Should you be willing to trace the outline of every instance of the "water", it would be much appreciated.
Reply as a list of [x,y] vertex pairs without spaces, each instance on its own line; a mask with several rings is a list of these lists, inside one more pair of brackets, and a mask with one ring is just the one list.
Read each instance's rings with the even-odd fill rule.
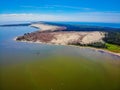
[[120,23],[106,23],[92,22],[55,22],[58,23],[64,24],[77,25],[82,25],[95,26],[108,27],[116,28],[120,28]]
[[21,42],[17,42],[13,40],[16,36],[23,35],[24,33],[36,31],[37,29],[30,27],[26,26],[22,27],[23,26],[19,27],[0,27],[0,80],[0,90],[119,90],[120,88],[120,57],[110,54],[86,48],[82,48],[67,46],[49,45],[43,44],[27,43]]

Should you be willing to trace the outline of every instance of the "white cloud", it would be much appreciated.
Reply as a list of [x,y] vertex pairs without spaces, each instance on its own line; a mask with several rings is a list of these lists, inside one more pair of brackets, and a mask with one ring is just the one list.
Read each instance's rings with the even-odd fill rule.
[[33,21],[37,21],[42,20],[40,21],[45,20],[49,20],[47,21],[56,20],[60,20],[58,19],[63,17],[59,16],[51,15],[43,14],[1,14],[0,17],[0,21],[26,21],[30,20]]
[[30,8],[35,9],[39,9],[48,8],[46,9],[51,8],[52,8],[54,7],[44,6],[31,6],[27,5],[23,5],[19,7],[26,8]]
[[76,10],[74,9],[79,10],[86,10],[84,11],[92,10],[92,8],[84,7],[71,6],[63,5],[51,5],[37,6],[33,6],[27,5],[23,5],[19,7],[26,8],[39,9],[43,9],[48,8],[46,9],[50,8],[48,9],[52,8],[51,9],[57,8],[59,10],[60,9],[61,10],[62,8],[66,9],[64,8],[68,9],[72,9]]
[[63,5],[48,5],[49,7],[62,8],[74,9],[81,10],[92,10],[92,8],[82,7],[71,6]]
[[60,14],[28,14],[24,13],[20,14],[0,14],[0,21],[74,21],[89,22],[113,22],[120,23],[120,13],[118,12],[113,13],[115,12],[83,12],[85,13],[81,12],[80,13],[76,13],[62,14],[58,13]]

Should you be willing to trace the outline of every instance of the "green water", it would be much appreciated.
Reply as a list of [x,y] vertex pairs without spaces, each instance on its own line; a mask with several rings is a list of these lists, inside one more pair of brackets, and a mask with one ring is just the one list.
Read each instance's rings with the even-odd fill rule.
[[40,44],[25,43],[19,42],[14,41],[13,38],[26,32],[34,31],[37,30],[29,27],[0,27],[0,37],[1,35],[0,41],[3,43],[0,43],[0,90],[120,90],[120,57],[106,53],[93,50],[92,49],[82,48],[63,46],[50,45]]

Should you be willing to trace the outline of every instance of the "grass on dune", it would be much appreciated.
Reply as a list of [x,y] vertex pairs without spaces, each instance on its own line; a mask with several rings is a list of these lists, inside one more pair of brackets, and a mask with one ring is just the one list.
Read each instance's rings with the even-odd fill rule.
[[107,49],[108,50],[113,52],[120,53],[120,46],[112,44],[106,43]]

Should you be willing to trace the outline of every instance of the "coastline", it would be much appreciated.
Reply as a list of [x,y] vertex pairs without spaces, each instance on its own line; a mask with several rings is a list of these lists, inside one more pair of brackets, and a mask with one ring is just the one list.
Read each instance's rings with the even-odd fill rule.
[[[89,32],[82,32],[78,33],[77,31],[77,35],[75,32],[70,33],[72,32],[60,32],[59,30],[61,30],[61,31],[67,28],[65,27],[63,27],[51,25],[41,23],[39,24],[32,24],[29,26],[34,27],[35,27],[39,29],[40,29],[40,31],[41,33],[31,33],[30,34],[21,36],[23,38],[15,37],[14,40],[20,42],[35,43],[45,44],[52,45],[56,45],[70,46],[80,48],[86,48],[94,50],[101,52],[104,52],[110,54],[116,55],[120,57],[120,53],[110,51],[110,50],[102,48],[99,48],[87,46],[78,46],[73,44],[72,46],[71,44],[69,45],[68,42],[72,41],[73,43],[76,42],[81,42],[81,44],[87,44],[95,42],[103,42],[103,40],[102,40],[105,36],[105,32],[98,31],[94,31],[87,33]],[[31,38],[34,37],[34,36],[36,35],[38,39],[34,38],[36,39]],[[54,32],[52,31],[57,31],[58,29],[59,32],[59,33]],[[49,31],[48,33],[46,32],[45,34],[44,31]],[[40,34],[42,33],[42,31],[43,33],[44,34]],[[25,40],[27,39],[30,41]],[[16,39],[19,38],[19,40]],[[97,38],[94,38],[95,37]],[[44,41],[45,40],[47,41]],[[78,40],[80,41],[77,41]]]
[[108,50],[106,49],[98,48],[86,46],[87,47],[83,46],[72,45],[68,45],[56,44],[48,43],[42,42],[36,41],[38,42],[28,41],[23,41],[25,40],[19,41],[15,39],[18,37],[14,37],[16,38],[12,39],[18,42],[32,43],[43,44],[51,45],[55,45],[62,46],[60,45],[64,46],[68,46],[80,48],[84,48],[91,49],[97,51],[102,51],[102,52],[110,54],[115,55],[120,57],[120,53],[116,53]]

